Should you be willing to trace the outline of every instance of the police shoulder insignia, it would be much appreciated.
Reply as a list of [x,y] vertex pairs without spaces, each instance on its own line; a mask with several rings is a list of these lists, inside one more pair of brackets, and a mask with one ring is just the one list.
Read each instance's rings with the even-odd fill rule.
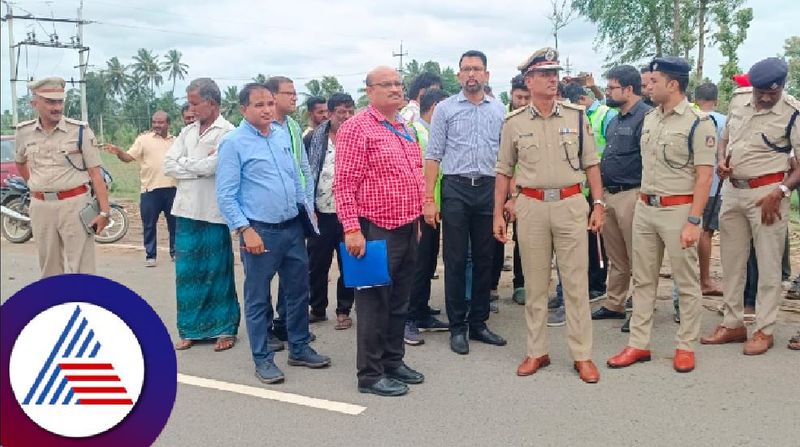
[[20,122],[16,125],[16,128],[21,128],[35,123],[36,121],[34,118],[33,120],[29,120]]
[[788,94],[784,94],[783,98],[788,105],[796,110],[800,111],[800,100],[799,100],[793,96]]
[[745,93],[749,94],[752,93],[753,89],[751,86],[747,86],[749,87],[740,87],[736,89],[733,91],[733,95],[745,94]]
[[572,103],[567,101],[558,101],[559,104],[564,107],[570,109],[585,112],[585,107],[581,105]]
[[87,126],[89,124],[88,123],[83,121],[67,117],[64,117],[65,122],[72,124],[79,125]]
[[518,115],[527,109],[527,106],[524,106],[507,113],[505,117],[505,120],[509,120],[513,117]]

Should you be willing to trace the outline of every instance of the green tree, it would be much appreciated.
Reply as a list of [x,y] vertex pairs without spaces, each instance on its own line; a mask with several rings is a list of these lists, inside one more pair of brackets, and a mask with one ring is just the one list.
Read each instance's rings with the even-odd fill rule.
[[167,73],[167,79],[172,80],[172,86],[171,91],[174,92],[176,81],[177,79],[184,80],[189,68],[188,64],[182,63],[182,53],[175,49],[170,49],[165,56],[166,60],[163,62],[161,67],[163,72]]
[[344,88],[335,76],[323,76],[322,79],[312,79],[304,84],[308,92],[300,93],[306,97],[317,96],[328,98],[335,93],[344,93]]
[[224,91],[222,97],[221,114],[222,112],[223,117],[232,123],[237,124],[241,121],[242,117],[239,107],[239,89],[235,86],[228,86]]
[[411,84],[416,77],[424,72],[431,73],[436,75],[442,78],[442,89],[449,95],[457,94],[461,89],[461,85],[457,78],[455,70],[448,66],[443,70],[438,62],[432,61],[427,61],[420,65],[419,62],[414,59],[405,66],[404,73],[405,73],[404,82],[406,89],[410,88]]
[[736,9],[742,4],[744,0],[723,0],[716,3],[712,9],[719,30],[713,35],[713,40],[719,46],[719,50],[726,59],[725,63],[721,65],[721,79],[718,86],[719,92],[719,102],[721,110],[726,110],[732,93],[736,86],[731,76],[741,72],[737,50],[747,37],[747,31],[753,18],[752,8]]
[[121,98],[124,93],[129,81],[129,76],[128,71],[130,67],[121,63],[116,55],[106,62],[105,79],[111,93]]
[[800,36],[792,36],[787,38],[784,45],[784,55],[789,66],[789,72],[787,80],[786,88],[789,93],[797,98],[800,98]]
[[140,76],[145,85],[149,86],[154,93],[155,91],[155,87],[160,86],[163,82],[162,69],[159,63],[158,56],[153,54],[151,51],[144,48],[140,48],[137,53],[137,55],[133,57],[134,62],[132,66],[134,74]]
[[261,73],[258,73],[254,78],[253,76],[252,81],[255,82],[263,84],[267,82],[268,77]]

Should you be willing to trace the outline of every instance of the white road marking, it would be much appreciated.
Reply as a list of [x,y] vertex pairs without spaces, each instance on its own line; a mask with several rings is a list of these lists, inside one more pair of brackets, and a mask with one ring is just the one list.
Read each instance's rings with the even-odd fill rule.
[[275,391],[273,390],[226,382],[182,374],[178,373],[178,380],[179,383],[245,395],[253,397],[278,401],[288,403],[355,416],[360,414],[367,409],[365,407],[347,403],[303,396],[297,394]]

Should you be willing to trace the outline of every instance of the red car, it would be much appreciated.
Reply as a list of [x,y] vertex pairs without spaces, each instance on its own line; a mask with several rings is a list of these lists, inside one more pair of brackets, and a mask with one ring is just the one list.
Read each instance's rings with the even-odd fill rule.
[[0,185],[4,184],[5,180],[8,176],[20,176],[19,172],[15,163],[15,140],[13,135],[4,135],[0,137]]

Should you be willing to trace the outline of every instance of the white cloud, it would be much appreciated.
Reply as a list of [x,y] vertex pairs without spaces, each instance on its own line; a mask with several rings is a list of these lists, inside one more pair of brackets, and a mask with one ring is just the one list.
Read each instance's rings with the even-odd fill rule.
[[[84,18],[100,22],[85,26],[85,43],[91,47],[90,62],[95,70],[105,66],[105,61],[114,56],[127,63],[140,47],[148,48],[161,55],[173,47],[182,51],[191,77],[209,76],[218,80],[221,87],[242,84],[257,73],[287,75],[296,79],[300,91],[307,79],[335,74],[349,92],[355,95],[367,71],[377,65],[397,65],[398,59],[392,56],[402,39],[407,61],[414,58],[422,62],[433,58],[443,66],[455,66],[461,53],[469,49],[480,49],[488,55],[493,87],[497,92],[507,90],[510,78],[516,74],[516,66],[536,49],[553,43],[547,16],[548,0],[496,0],[492,1],[410,0],[399,2],[377,2],[369,0],[294,0],[166,1],[144,0],[133,2],[85,0]],[[740,64],[744,69],[761,58],[782,53],[783,41],[795,30],[790,30],[791,18],[800,15],[800,4],[795,0],[775,0],[768,2],[751,1],[755,16],[748,33],[748,39],[739,50]],[[561,63],[568,58],[574,70],[600,73],[607,48],[594,49],[594,25],[578,19],[560,33]],[[30,47],[22,49],[19,77],[33,76],[37,78],[52,75],[78,79],[77,52]],[[20,0],[14,3],[17,15],[29,11],[37,15],[74,18],[79,0],[49,2]],[[1,109],[10,107],[9,70],[6,26],[2,29],[3,45],[0,61]],[[16,41],[22,39],[28,30],[35,30],[39,39],[43,39],[53,26],[18,20],[14,22]],[[707,51],[706,74],[716,81],[723,59],[716,47]],[[59,24],[56,28],[62,41],[68,41],[75,28]],[[18,93],[25,93],[24,83],[18,83]],[[178,82],[177,91],[187,84]]]

